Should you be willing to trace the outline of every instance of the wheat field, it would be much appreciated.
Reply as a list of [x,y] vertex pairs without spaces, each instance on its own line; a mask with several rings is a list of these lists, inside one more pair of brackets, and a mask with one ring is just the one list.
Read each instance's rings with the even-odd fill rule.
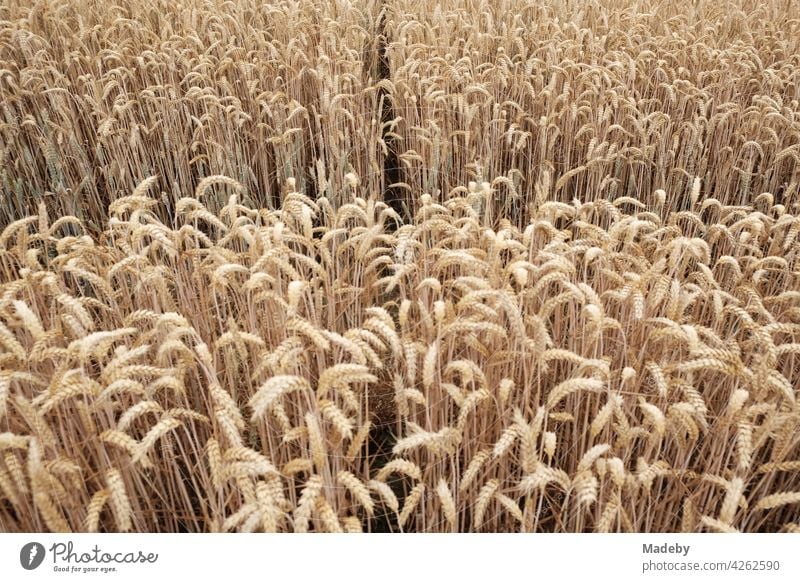
[[800,532],[800,4],[787,0],[440,0],[280,0],[4,0],[0,16],[0,532]]

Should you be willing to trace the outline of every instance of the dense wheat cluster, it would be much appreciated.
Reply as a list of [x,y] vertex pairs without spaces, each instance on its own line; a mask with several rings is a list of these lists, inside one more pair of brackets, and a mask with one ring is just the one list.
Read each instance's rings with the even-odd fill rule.
[[800,10],[792,1],[483,0],[277,1],[7,0],[0,8],[0,435],[0,531],[777,532],[800,532]]

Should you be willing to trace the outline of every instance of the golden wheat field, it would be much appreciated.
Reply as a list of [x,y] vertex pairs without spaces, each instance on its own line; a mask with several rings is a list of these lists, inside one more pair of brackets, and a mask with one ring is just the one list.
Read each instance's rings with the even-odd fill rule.
[[791,0],[332,0],[5,0],[0,7],[0,518],[2,532],[800,532],[800,4]]

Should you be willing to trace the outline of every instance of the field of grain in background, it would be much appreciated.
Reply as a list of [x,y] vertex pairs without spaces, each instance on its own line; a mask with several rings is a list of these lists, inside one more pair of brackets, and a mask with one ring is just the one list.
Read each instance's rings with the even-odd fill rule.
[[800,532],[800,7],[789,0],[446,0],[262,1],[254,0],[5,0],[0,15],[0,531],[746,532]]

